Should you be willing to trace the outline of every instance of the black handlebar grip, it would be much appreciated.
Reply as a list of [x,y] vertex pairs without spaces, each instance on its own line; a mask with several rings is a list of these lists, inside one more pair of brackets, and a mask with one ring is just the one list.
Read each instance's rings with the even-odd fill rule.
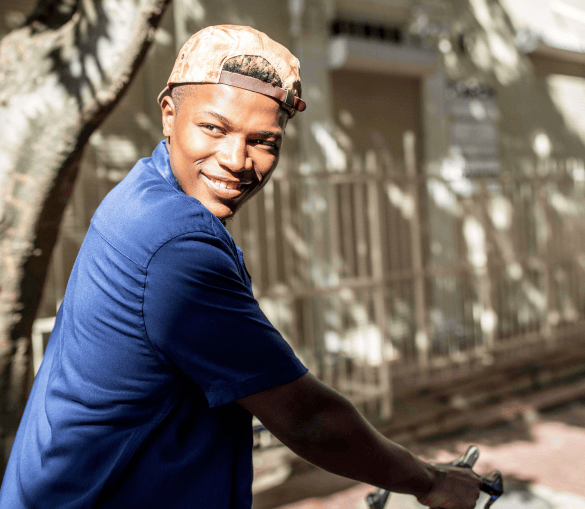
[[481,490],[488,494],[490,497],[485,506],[484,509],[489,509],[494,502],[503,494],[503,480],[501,472],[495,471],[491,479],[481,478],[482,481]]
[[379,488],[376,492],[368,494],[366,498],[366,501],[370,509],[384,509],[386,503],[390,495],[390,492]]

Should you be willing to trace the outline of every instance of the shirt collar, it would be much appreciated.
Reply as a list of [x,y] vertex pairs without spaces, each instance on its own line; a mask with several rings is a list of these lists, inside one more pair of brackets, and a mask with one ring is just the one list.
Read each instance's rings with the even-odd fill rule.
[[[162,140],[155,149],[152,155],[152,160],[156,169],[173,188],[177,192],[181,194],[185,194],[179,185],[172,171],[170,163],[169,153],[166,144],[166,140]],[[226,226],[225,222],[215,217],[209,212],[210,215],[225,228]],[[195,198],[191,198],[199,203],[201,202]]]
[[185,194],[179,185],[175,178],[171,168],[168,149],[167,149],[165,140],[163,140],[156,147],[152,155],[152,160],[157,170],[163,177],[178,193]]

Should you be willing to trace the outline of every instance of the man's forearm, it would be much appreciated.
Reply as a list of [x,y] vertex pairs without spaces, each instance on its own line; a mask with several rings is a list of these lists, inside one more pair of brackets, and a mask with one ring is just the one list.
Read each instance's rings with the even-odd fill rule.
[[420,498],[430,491],[434,482],[434,469],[412,455],[409,451],[385,438],[366,421],[352,404],[342,396],[333,392],[327,399],[326,405],[313,415],[307,422],[297,423],[294,430],[279,438],[291,449],[306,460],[328,471],[393,491],[412,494]]
[[241,399],[237,402],[251,413],[257,416],[268,429],[286,445],[302,457],[325,470],[392,491],[413,494],[423,505],[448,509],[471,509],[475,506],[482,480],[470,470],[447,465],[430,465],[418,459],[407,450],[385,438],[366,421],[348,400],[307,372],[296,380]]

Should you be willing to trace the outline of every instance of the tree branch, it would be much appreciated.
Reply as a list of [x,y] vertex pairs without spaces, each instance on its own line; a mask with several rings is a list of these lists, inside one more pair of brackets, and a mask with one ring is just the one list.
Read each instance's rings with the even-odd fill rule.
[[[40,0],[27,25],[10,33],[0,41],[0,140],[0,185],[4,190],[4,207],[0,199],[0,438],[3,430],[9,440],[14,434],[27,397],[30,374],[30,335],[42,292],[47,268],[61,218],[76,176],[83,148],[90,136],[125,93],[144,59],[154,37],[155,30],[170,0]],[[4,470],[0,455],[0,474]]]

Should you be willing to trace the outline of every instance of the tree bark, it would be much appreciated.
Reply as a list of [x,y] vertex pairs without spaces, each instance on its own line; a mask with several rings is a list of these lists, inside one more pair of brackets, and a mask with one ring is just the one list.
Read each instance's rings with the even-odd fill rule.
[[0,479],[5,467],[2,449],[8,449],[22,415],[30,387],[31,371],[31,331],[40,300],[47,267],[57,235],[61,218],[76,176],[83,147],[91,134],[122,97],[143,60],[154,36],[155,30],[170,0],[39,0],[37,6],[23,27],[12,31],[0,41],[0,439]]

